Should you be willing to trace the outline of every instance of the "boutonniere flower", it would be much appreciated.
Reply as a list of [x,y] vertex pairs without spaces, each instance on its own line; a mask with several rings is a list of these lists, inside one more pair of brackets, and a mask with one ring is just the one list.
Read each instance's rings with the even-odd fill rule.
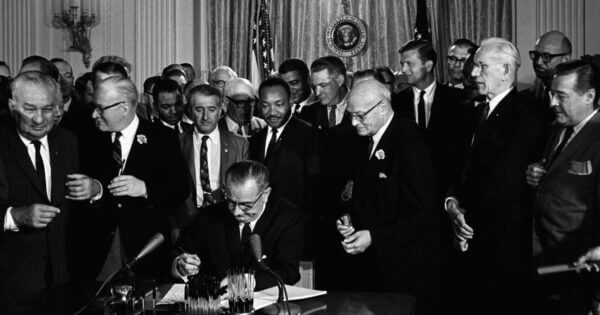
[[375,152],[376,159],[381,160],[385,159],[385,152],[381,149],[380,149]]
[[146,144],[147,142],[148,141],[146,136],[142,134],[138,134],[136,138],[138,143],[141,144]]

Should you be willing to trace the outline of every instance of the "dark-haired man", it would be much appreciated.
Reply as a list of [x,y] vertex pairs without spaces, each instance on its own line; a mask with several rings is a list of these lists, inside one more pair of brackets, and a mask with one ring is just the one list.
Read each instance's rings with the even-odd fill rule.
[[177,82],[169,79],[161,79],[156,82],[153,88],[153,103],[158,114],[157,122],[164,126],[176,130],[178,134],[190,130],[192,130],[193,126],[182,121],[182,117],[184,110],[184,103],[181,89]]
[[296,113],[301,113],[304,107],[313,105],[313,103],[317,100],[310,87],[310,74],[307,65],[302,60],[296,59],[287,59],[279,67],[278,72],[281,78],[285,80],[289,84],[291,91],[291,101],[294,107],[293,112]]
[[448,73],[449,79],[446,85],[456,88],[463,89],[464,85],[463,68],[466,61],[471,52],[473,52],[476,47],[476,44],[469,40],[464,38],[461,38],[454,41],[448,50],[447,59]]
[[[554,128],[543,161],[528,166],[527,175],[528,184],[537,189],[534,216],[534,259],[537,266],[573,263],[590,248],[600,245],[599,223],[595,219],[600,210],[600,178],[597,174],[600,167],[600,114],[598,114],[598,103],[600,87],[600,73],[589,64],[581,60],[564,62],[556,66],[551,88],[551,106],[556,115],[558,126]],[[594,290],[599,288],[595,278],[589,275],[570,275],[552,275],[539,278],[539,293],[545,298],[539,306],[544,308],[544,314],[589,314],[596,299]]]
[[183,231],[181,239],[176,244],[186,252],[176,257],[173,263],[171,274],[176,277],[185,277],[196,274],[201,266],[205,272],[215,275],[220,279],[225,278],[227,271],[234,268],[251,268],[256,270],[256,291],[277,285],[272,276],[257,266],[256,260],[251,254],[249,240],[251,233],[261,236],[262,250],[266,257],[266,262],[275,273],[288,285],[294,284],[300,279],[299,265],[303,244],[303,213],[289,202],[275,194],[270,186],[268,169],[263,165],[254,161],[242,161],[232,165],[224,175],[224,186],[225,201],[207,208],[193,224]]

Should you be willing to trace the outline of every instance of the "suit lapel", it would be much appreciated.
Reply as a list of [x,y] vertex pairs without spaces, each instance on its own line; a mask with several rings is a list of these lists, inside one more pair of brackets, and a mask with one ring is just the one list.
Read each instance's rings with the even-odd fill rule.
[[48,199],[47,193],[45,187],[43,187],[41,180],[38,176],[32,163],[28,153],[26,147],[19,137],[17,132],[15,129],[14,132],[11,132],[10,141],[12,148],[11,148],[15,159],[17,163],[26,175],[28,179],[32,182],[34,186],[38,191],[40,193]]
[[590,138],[594,138],[598,136],[598,131],[600,124],[600,112],[598,112],[587,122],[585,126],[581,129],[558,155],[555,160],[547,171],[548,173],[555,169],[556,169],[557,165],[561,165],[567,161],[570,156],[577,152],[580,148],[585,148],[585,144],[589,142]]
[[241,234],[239,228],[239,224],[226,208],[222,210],[227,211],[227,213],[222,214],[226,216],[225,221],[225,229],[226,237],[230,254],[230,258],[232,259],[232,266],[241,266]]
[[274,212],[272,209],[273,205],[271,200],[269,200],[266,205],[264,210],[260,218],[255,225],[254,229],[253,230],[253,234],[258,234],[262,237],[270,224],[273,218],[273,214]]
[[[180,136],[182,140],[182,152],[186,160],[189,171],[193,182],[195,186],[196,183],[194,154],[193,137],[193,132],[185,132]],[[194,190],[195,192],[195,187]]]
[[221,183],[225,175],[226,167],[224,166],[233,164],[233,156],[232,152],[230,152],[232,148],[231,137],[228,131],[220,129],[220,134],[221,145],[220,164],[220,169],[219,176]]
[[48,137],[50,161],[51,169],[51,180],[52,184],[51,189],[51,202],[56,205],[61,204],[65,195],[65,190],[64,185],[66,177],[66,170],[62,159],[58,150],[57,140],[52,131]]
[[271,150],[269,159],[271,159],[281,148],[288,140],[285,140],[293,133],[293,129],[295,128],[296,121],[296,117],[292,116],[290,120],[277,140],[272,150]]

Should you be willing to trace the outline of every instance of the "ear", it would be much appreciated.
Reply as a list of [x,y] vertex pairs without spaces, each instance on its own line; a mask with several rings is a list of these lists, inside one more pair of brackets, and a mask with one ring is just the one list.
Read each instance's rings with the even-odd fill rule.
[[592,107],[594,107],[594,103],[596,95],[596,89],[593,88],[588,90],[583,94],[587,102],[588,100],[591,105],[592,103]]
[[431,72],[433,69],[433,67],[434,65],[432,60],[428,60],[425,62],[425,66],[427,70],[427,72]]
[[8,100],[9,110],[11,114],[15,111],[16,111],[17,104],[15,100],[13,99],[15,98],[11,98]]
[[503,76],[505,79],[508,78],[511,72],[511,65],[507,64],[503,64]]
[[339,86],[340,86],[344,85],[345,81],[345,75],[341,74],[338,74],[336,77],[336,81],[338,85]]

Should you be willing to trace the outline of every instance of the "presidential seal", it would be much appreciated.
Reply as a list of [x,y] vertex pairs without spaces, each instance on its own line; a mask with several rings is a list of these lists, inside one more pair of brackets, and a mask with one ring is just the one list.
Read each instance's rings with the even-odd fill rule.
[[327,46],[334,54],[343,57],[348,57],[355,56],[363,50],[366,44],[367,38],[366,26],[362,20],[350,15],[344,15],[339,17],[327,27],[325,34]]

